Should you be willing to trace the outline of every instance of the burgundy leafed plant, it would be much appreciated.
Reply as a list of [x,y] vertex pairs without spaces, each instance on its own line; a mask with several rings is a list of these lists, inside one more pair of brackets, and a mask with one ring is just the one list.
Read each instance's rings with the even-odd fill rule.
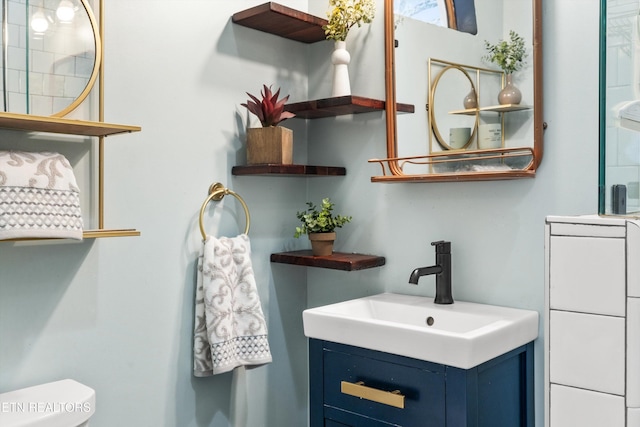
[[295,116],[293,113],[284,111],[285,104],[289,97],[289,95],[279,100],[280,89],[274,94],[269,86],[263,85],[262,100],[248,93],[247,94],[251,99],[241,105],[247,108],[252,113],[258,117],[263,127],[277,126],[282,121]]

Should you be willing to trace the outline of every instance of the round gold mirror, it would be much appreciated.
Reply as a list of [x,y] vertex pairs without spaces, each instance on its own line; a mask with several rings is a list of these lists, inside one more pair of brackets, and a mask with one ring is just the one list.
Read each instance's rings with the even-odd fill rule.
[[477,131],[479,118],[477,110],[470,113],[464,110],[464,100],[471,91],[476,92],[474,82],[464,69],[456,65],[447,65],[437,73],[430,88],[429,101],[429,117],[433,135],[442,149],[447,150],[462,150],[468,148],[474,140]]
[[19,0],[2,0],[2,33],[5,37],[0,35],[2,50],[2,95],[0,104],[5,112],[61,117],[74,110],[89,94],[98,76],[102,50],[97,22],[87,0],[67,0],[26,3]]

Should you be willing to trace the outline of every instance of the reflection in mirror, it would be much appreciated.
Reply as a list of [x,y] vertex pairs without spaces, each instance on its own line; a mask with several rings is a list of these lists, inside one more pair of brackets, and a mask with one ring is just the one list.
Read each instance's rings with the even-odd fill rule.
[[[474,82],[466,71],[461,66],[450,64],[441,64],[443,65],[433,78],[428,79],[433,82],[428,105],[429,117],[432,129],[429,152],[448,150],[465,149],[469,147],[475,139],[478,127],[478,121],[479,115],[476,110],[469,114],[452,114],[453,111],[464,109],[464,102],[468,97],[470,102],[477,104],[477,92]],[[430,61],[429,73],[433,71],[431,66],[435,61]],[[438,145],[438,150],[433,144],[434,138]]]
[[[385,0],[385,50],[387,77],[386,102],[387,112],[387,158],[370,160],[382,166],[383,176],[372,176],[372,181],[454,181],[485,179],[506,179],[532,177],[542,157],[542,121],[541,0],[487,0],[476,3],[477,35],[435,26],[406,16],[398,19],[393,9],[400,0]],[[480,82],[473,72],[468,72],[475,84],[478,95],[478,109],[469,113],[477,118],[477,131],[462,153],[446,149],[446,156],[451,158],[451,162],[461,160],[465,166],[458,171],[449,171],[445,174],[435,172],[432,163],[437,156],[440,162],[443,153],[433,151],[429,142],[433,139],[446,141],[435,145],[445,149],[452,128],[474,127],[457,123],[465,119],[449,117],[454,109],[462,109],[462,100],[471,89],[468,80],[459,72],[460,83],[437,83],[434,94],[433,76],[429,75],[430,61],[436,58],[443,62],[461,65],[465,69],[498,71],[500,77],[492,83]],[[482,60],[486,54],[485,41],[493,43],[508,37],[510,29],[523,36],[527,44],[527,65],[514,76],[514,82],[523,93],[522,104],[527,108],[507,109],[498,106],[497,94],[504,83],[501,72]],[[501,148],[486,148],[478,147],[480,129],[495,133],[497,123],[501,126]],[[493,171],[478,160],[475,165],[473,158],[482,157],[500,158],[501,154],[505,157],[518,156],[523,157],[514,163],[502,162]],[[396,114],[396,102],[420,106],[415,114]],[[433,114],[421,113],[433,95],[435,102]],[[434,131],[433,118],[440,133],[440,139]],[[411,172],[402,168],[411,163]]]
[[600,92],[605,95],[600,97],[600,119],[599,214],[640,217],[640,138],[640,0],[625,1],[601,0],[601,11],[606,12],[601,15]]
[[1,88],[3,93],[0,102],[2,111],[47,116],[63,116],[77,107],[89,93],[97,77],[101,58],[101,48],[96,20],[86,0],[45,0],[26,2],[22,0],[2,0],[2,5],[2,71]]
[[396,16],[396,25],[405,17],[431,24],[473,34],[477,34],[477,26],[474,0],[396,0],[395,6]]

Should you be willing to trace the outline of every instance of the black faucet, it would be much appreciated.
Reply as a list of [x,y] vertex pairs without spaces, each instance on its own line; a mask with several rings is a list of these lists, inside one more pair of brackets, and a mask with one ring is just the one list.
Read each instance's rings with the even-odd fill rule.
[[437,241],[430,244],[436,247],[436,265],[428,267],[417,268],[410,274],[409,283],[417,285],[420,277],[435,274],[436,276],[436,292],[434,304],[453,304],[451,288],[451,243],[446,241]]

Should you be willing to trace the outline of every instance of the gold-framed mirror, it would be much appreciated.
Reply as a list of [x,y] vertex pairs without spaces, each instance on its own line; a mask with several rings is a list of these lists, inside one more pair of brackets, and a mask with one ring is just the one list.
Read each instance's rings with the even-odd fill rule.
[[25,2],[21,0],[0,0],[2,4],[2,29],[0,44],[2,53],[0,110],[13,113],[63,117],[78,107],[91,91],[98,77],[102,56],[102,48],[98,24],[88,0],[53,0]]
[[[475,2],[474,18],[477,13],[477,33],[456,31],[450,28],[437,28],[436,36],[411,38],[408,34],[400,34],[412,25],[411,19],[398,19],[394,12],[394,0],[384,0],[386,100],[387,158],[371,159],[371,163],[380,165],[383,174],[370,178],[374,182],[424,181],[428,182],[514,179],[534,177],[543,155],[543,132],[545,125],[543,119],[542,84],[542,0],[500,0]],[[433,135],[428,109],[433,85],[432,77],[427,75],[427,64],[433,57],[459,64],[467,64],[474,68],[490,67],[482,59],[485,39],[496,43],[498,36],[505,38],[513,28],[526,39],[528,59],[522,74],[524,101],[529,107],[511,110],[500,107],[484,105],[498,102],[480,99],[476,113],[484,120],[499,122],[508,117],[502,131],[505,135],[500,148],[480,149],[476,143],[466,144],[464,150],[432,152],[428,144]],[[414,114],[399,114],[396,102],[407,103],[405,99],[398,99],[397,76],[401,76],[401,83],[420,95]],[[446,168],[446,172],[439,172],[432,166],[439,163],[460,164],[460,169]],[[420,126],[406,132],[404,126],[410,121],[419,121]],[[493,19],[500,19],[500,28],[487,24]],[[453,6],[457,2],[474,5],[467,0],[451,0]],[[492,92],[483,87],[477,89],[487,93]],[[400,31],[396,32],[396,25],[402,26]],[[456,41],[447,44],[449,38]]]
[[[432,69],[430,62],[429,71],[429,80],[433,81],[432,88],[429,94],[428,109],[429,122],[431,126],[430,139],[430,148],[429,152],[433,152],[433,140],[437,143],[442,150],[465,150],[472,144],[478,130],[479,118],[479,113],[461,115],[445,113],[455,110],[457,105],[468,97],[472,98],[469,93],[477,94],[476,86],[468,72],[458,65],[443,63],[441,68],[435,72],[435,76],[431,77]],[[442,130],[448,129],[449,133]]]

